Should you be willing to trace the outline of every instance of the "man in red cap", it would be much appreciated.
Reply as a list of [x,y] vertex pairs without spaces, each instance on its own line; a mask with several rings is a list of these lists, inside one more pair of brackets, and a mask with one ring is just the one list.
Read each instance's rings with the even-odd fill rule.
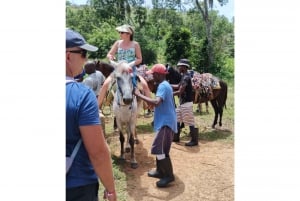
[[175,180],[173,173],[172,163],[169,154],[174,135],[177,131],[177,122],[174,99],[173,98],[173,91],[171,86],[166,80],[167,68],[162,64],[155,64],[152,69],[146,72],[146,74],[153,74],[153,78],[156,83],[158,83],[158,86],[155,99],[142,95],[138,89],[135,89],[134,94],[138,97],[145,101],[149,104],[154,106],[154,123],[155,137],[153,143],[152,142],[151,154],[156,155],[156,169],[148,172],[148,176],[151,177],[160,178],[160,180],[156,183],[157,187],[165,187],[171,182]]

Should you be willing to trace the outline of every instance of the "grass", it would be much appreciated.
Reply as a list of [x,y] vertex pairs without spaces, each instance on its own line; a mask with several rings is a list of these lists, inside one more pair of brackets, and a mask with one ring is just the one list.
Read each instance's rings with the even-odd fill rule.
[[[211,129],[211,125],[213,121],[214,115],[213,109],[209,102],[209,114],[204,114],[200,115],[200,113],[196,112],[197,106],[198,105],[194,105],[194,112],[196,125],[199,129],[199,141],[215,141],[217,140],[221,142],[234,144],[234,88],[232,83],[228,83],[228,94],[226,104],[226,110],[224,107],[223,116],[223,125],[221,128]],[[117,156],[112,155],[113,164],[113,168],[118,198],[119,201],[127,201],[127,180],[131,178],[130,175],[125,175],[125,171],[123,171],[123,166],[119,162]],[[109,137],[116,136],[113,130],[113,120],[112,115],[108,107],[106,107],[104,114],[108,114],[106,117],[106,134],[111,150],[119,149],[119,143],[110,143]],[[154,118],[141,118],[144,114],[140,114],[140,118],[138,118],[137,125],[137,133],[153,133],[153,129],[150,123]],[[181,140],[188,140],[191,138],[188,136],[189,130],[188,126],[182,129]],[[103,190],[98,192],[102,201]],[[205,108],[204,103],[201,107]],[[178,101],[177,97],[174,101]]]

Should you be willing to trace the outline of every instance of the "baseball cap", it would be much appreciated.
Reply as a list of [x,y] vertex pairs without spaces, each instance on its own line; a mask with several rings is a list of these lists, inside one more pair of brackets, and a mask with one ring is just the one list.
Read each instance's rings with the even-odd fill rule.
[[133,32],[133,28],[129,25],[123,25],[118,27],[115,29],[119,32],[123,32],[130,33],[132,36]]
[[188,69],[190,67],[190,63],[188,59],[180,59],[178,63],[177,62],[177,66],[186,66]]
[[98,47],[96,47],[87,43],[83,37],[83,36],[79,34],[79,33],[75,31],[70,29],[66,29],[66,48],[79,47],[82,49],[93,52],[98,50]]
[[149,70],[145,73],[148,74],[158,73],[161,74],[168,74],[168,72],[166,68],[163,64],[156,64],[150,69],[152,70]]

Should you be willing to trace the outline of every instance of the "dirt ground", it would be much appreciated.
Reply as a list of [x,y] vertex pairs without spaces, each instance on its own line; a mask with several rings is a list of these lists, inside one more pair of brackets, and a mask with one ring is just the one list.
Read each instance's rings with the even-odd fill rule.
[[[126,175],[127,185],[127,189],[123,189],[128,192],[128,201],[158,201],[165,200],[180,201],[184,200],[195,201],[234,201],[234,144],[225,142],[221,140],[209,141],[199,140],[199,146],[195,147],[187,147],[183,145],[190,138],[186,138],[179,143],[172,143],[170,156],[173,164],[173,168],[175,177],[175,181],[169,184],[168,188],[156,188],[156,181],[159,179],[148,177],[147,173],[150,169],[155,168],[155,160],[154,156],[150,154],[150,150],[154,133],[150,134],[140,134],[139,139],[140,143],[136,145],[136,158],[139,164],[138,169],[131,169],[129,161],[129,153],[126,157],[126,165],[124,165],[124,171]],[[119,146],[114,146],[117,147],[111,151],[118,157],[120,153]],[[118,138],[116,135],[113,141],[118,142]]]

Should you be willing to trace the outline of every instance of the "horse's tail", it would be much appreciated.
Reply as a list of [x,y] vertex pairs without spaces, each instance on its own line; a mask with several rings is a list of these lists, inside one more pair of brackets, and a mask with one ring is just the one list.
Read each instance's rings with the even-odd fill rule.
[[222,98],[221,102],[222,100],[221,104],[226,108],[224,109],[227,109],[226,106],[227,95],[228,91],[228,87],[227,83],[221,80],[220,79],[220,84],[222,92]]

